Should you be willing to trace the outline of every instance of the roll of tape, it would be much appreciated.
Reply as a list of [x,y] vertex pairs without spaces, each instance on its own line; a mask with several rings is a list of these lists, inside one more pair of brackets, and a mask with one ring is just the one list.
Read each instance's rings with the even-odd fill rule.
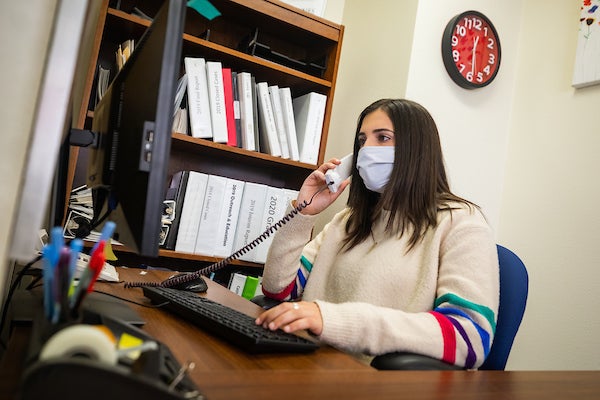
[[118,357],[114,337],[104,329],[95,326],[82,324],[80,325],[74,325],[61,330],[51,336],[40,352],[39,360],[49,360],[55,358],[72,358],[77,357],[86,358],[112,365],[117,363]]

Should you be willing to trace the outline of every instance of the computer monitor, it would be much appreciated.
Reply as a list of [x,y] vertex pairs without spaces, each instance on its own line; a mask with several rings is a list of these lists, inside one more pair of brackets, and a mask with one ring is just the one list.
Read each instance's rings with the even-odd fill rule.
[[[82,88],[87,65],[81,57],[85,49],[93,44],[95,27],[100,11],[100,4],[86,0],[64,0],[57,4],[54,16],[47,16],[35,11],[31,15],[53,21],[51,34],[48,38],[47,51],[41,80],[37,94],[37,106],[31,117],[32,126],[30,132],[16,131],[22,135],[29,134],[29,143],[26,151],[24,165],[15,164],[13,170],[4,172],[21,175],[19,188],[4,188],[4,190],[16,190],[16,203],[13,208],[7,208],[6,221],[12,221],[10,236],[6,238],[10,243],[8,257],[0,261],[0,295],[3,291],[2,285],[10,274],[11,263],[15,261],[27,263],[35,256],[35,250],[40,244],[40,228],[48,229],[55,220],[49,213],[58,192],[53,192],[60,149],[71,128],[73,111],[71,109]],[[33,80],[37,79],[34,68],[28,73],[18,73],[15,80],[17,84],[26,77]],[[36,36],[25,35],[16,41],[17,46],[27,46]],[[22,59],[22,52],[15,55],[16,64],[32,61]],[[8,122],[21,120],[23,116],[8,115]],[[15,35],[21,29],[33,29],[33,25],[28,26],[25,20],[24,26],[16,28]],[[25,104],[24,97],[19,97],[16,104]],[[7,97],[11,97],[11,88],[9,84]],[[19,148],[14,148],[15,154],[19,155]],[[3,206],[10,205],[3,202]]]
[[140,40],[136,44],[135,50],[114,79],[94,111],[92,130],[96,137],[96,145],[90,150],[87,174],[87,185],[94,189],[95,197],[94,202],[95,220],[109,213],[106,219],[116,223],[114,238],[138,254],[151,257],[158,257],[162,210],[171,142],[174,100],[180,68],[180,59],[186,7],[186,0],[170,0],[165,2]]

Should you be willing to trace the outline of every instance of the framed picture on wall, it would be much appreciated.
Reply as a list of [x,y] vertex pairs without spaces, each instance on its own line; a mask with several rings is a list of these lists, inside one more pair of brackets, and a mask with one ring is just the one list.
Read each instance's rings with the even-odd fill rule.
[[579,21],[579,30],[574,71],[572,85],[577,88],[598,84],[600,83],[600,0],[581,0],[581,9]]

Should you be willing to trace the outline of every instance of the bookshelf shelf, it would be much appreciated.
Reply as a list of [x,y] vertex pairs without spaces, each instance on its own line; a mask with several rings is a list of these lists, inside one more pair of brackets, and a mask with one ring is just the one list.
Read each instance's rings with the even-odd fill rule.
[[211,152],[216,155],[220,154],[221,156],[239,159],[245,159],[248,163],[252,159],[258,162],[262,162],[265,168],[283,165],[296,168],[300,171],[304,170],[307,175],[316,168],[316,165],[285,159],[254,151],[249,151],[241,148],[229,146],[225,144],[217,143],[204,139],[194,138],[188,135],[177,133],[173,133],[172,142],[172,146],[176,148],[183,148],[194,149],[200,153],[205,152]]
[[[211,264],[218,262],[220,258],[194,254],[177,252],[171,250],[161,249],[159,252],[159,257],[163,259],[160,265],[171,265],[175,270],[177,267],[177,263],[182,260],[187,264],[191,264],[195,263],[200,265]],[[117,246],[113,246],[113,250],[118,256],[120,260],[126,253],[136,259],[140,257],[138,256],[125,246]],[[231,265],[236,266],[240,266],[252,268],[262,268],[262,264],[255,263],[241,260],[232,260]],[[92,247],[94,243],[92,242],[86,242],[87,247]],[[149,265],[152,265],[154,260],[147,260]]]
[[[210,21],[188,7],[183,37],[181,74],[184,73],[183,57],[200,57],[213,61],[220,61],[223,66],[239,72],[250,72],[257,80],[292,89],[293,98],[313,91],[327,96],[323,126],[317,164],[308,164],[193,137],[176,132],[172,134],[170,161],[168,167],[169,177],[178,171],[184,170],[197,171],[277,187],[297,190],[310,172],[323,162],[344,31],[343,26],[305,12],[278,0],[210,0],[222,15]],[[153,16],[161,6],[162,0],[103,0],[96,28],[96,39],[90,53],[82,111],[78,117],[78,128],[91,128],[96,100],[96,84],[99,65],[111,69],[111,79],[116,75],[115,52],[119,45],[129,39],[139,39],[151,22],[132,13],[136,7],[146,15]],[[283,54],[293,60],[300,60],[309,64],[318,59],[320,69],[302,69],[283,64],[279,58],[268,59],[254,55],[244,44],[252,33],[260,35],[260,41],[276,54]],[[216,258],[161,249],[157,263],[174,265],[184,264],[192,268],[217,262]],[[85,151],[73,148],[68,181],[75,187],[85,183],[80,180],[86,167]],[[261,264],[235,260],[231,265],[259,269]],[[128,256],[132,264],[141,263],[129,250],[122,248],[114,250]]]

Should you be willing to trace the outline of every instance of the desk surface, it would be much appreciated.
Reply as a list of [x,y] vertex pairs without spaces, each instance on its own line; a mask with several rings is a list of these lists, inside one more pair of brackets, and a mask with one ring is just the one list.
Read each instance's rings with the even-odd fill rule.
[[[352,370],[369,369],[371,368],[349,356],[328,346],[324,346],[313,353],[305,354],[265,354],[253,355],[247,354],[225,341],[203,331],[196,326],[166,311],[130,304],[146,321],[143,330],[161,342],[167,344],[181,364],[191,360],[196,364],[195,371],[266,369],[337,369]],[[207,279],[208,291],[200,295],[211,299],[252,316],[258,316],[262,309],[253,303],[233,293],[224,287]],[[143,304],[151,304],[143,295],[141,288],[124,289],[123,284],[98,283],[95,289]],[[154,282],[162,280],[170,275],[164,271],[147,271],[135,269],[119,269],[120,279],[127,281],[145,281]]]
[[[600,399],[600,371],[516,371],[512,372],[494,371],[377,371],[334,349],[326,346],[311,354],[301,355],[273,354],[249,355],[188,323],[164,311],[130,304],[147,322],[143,330],[169,347],[180,363],[192,361],[197,365],[190,375],[208,400],[230,399],[247,397],[265,399],[301,399],[305,400],[330,398],[363,399],[471,399],[515,399],[540,400],[572,398],[577,399]],[[8,349],[0,365],[0,398],[13,398],[23,365],[23,356],[28,340],[29,329],[20,327],[13,331]],[[209,281],[209,289],[205,296],[253,316],[258,315],[260,308],[219,285]],[[95,289],[143,304],[148,304],[140,288],[124,289],[123,284],[98,283]],[[128,281],[160,281],[167,275],[163,272],[154,270],[140,276],[141,269],[119,269],[121,279]]]
[[600,371],[562,371],[546,372],[520,371],[516,372],[492,371],[360,371],[349,373],[342,371],[283,371],[279,370],[266,373],[259,371],[241,371],[228,375],[212,372],[204,373],[198,380],[198,385],[209,400],[245,398],[254,398],[264,400],[297,399],[307,400],[318,399],[378,399],[412,400],[427,399],[461,400],[474,399],[481,400],[494,399],[529,400],[572,399],[583,400],[600,398]]

